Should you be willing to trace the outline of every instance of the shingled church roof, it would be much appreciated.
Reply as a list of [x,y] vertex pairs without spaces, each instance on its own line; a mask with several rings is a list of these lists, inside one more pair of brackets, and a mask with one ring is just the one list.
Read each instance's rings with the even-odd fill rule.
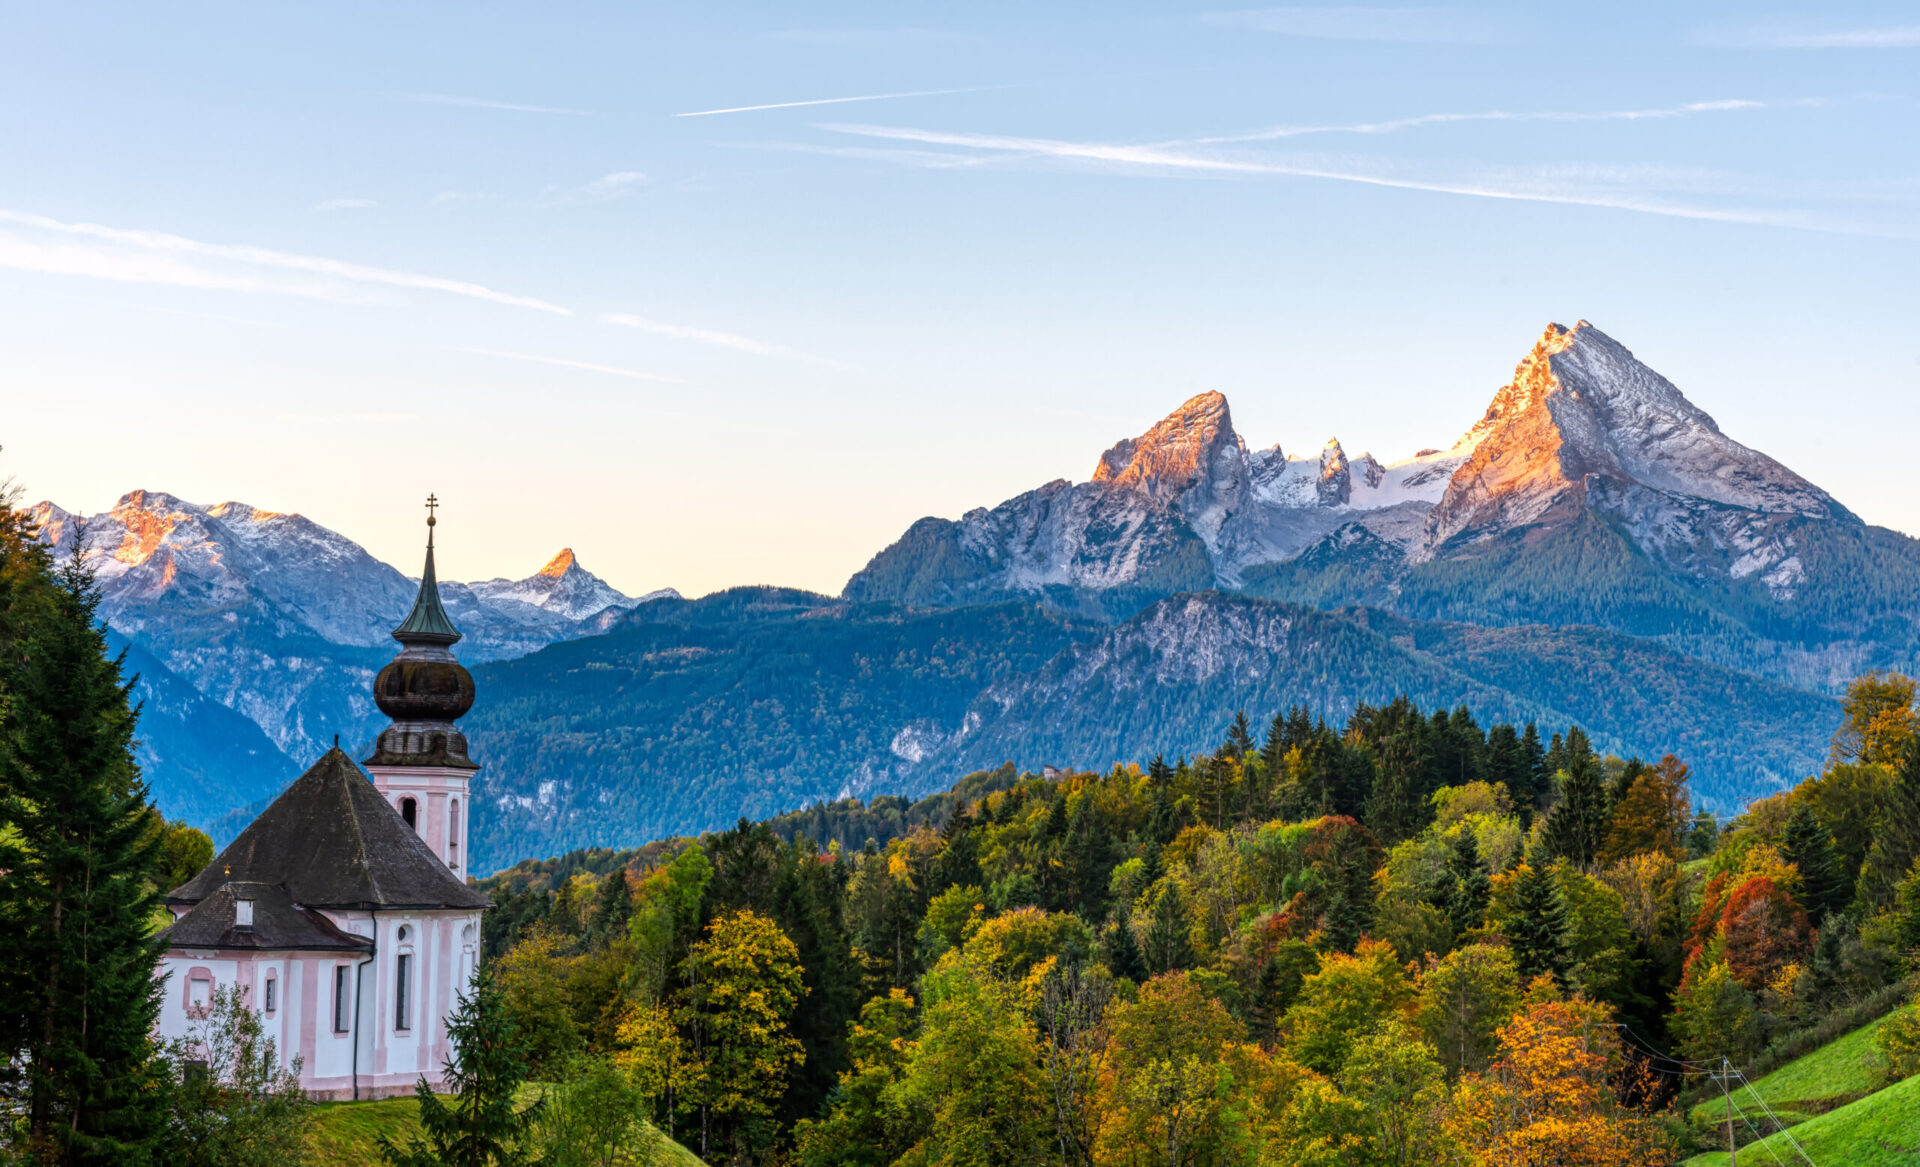
[[283,886],[293,903],[310,908],[486,908],[491,900],[456,877],[374,787],[347,755],[336,746],[305,771],[204,870],[166,897],[170,905],[197,904],[211,897],[228,883],[256,883]]
[[[223,883],[213,894],[202,900],[164,932],[166,947],[176,949],[242,949],[310,951],[319,950],[371,950],[372,940],[343,931],[323,914],[295,903],[285,886],[241,882]],[[251,925],[237,923],[236,900],[251,900]]]

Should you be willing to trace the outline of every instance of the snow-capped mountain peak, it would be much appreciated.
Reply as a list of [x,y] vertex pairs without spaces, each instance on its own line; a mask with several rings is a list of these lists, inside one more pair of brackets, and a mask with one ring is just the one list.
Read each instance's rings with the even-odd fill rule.
[[1673,384],[1636,359],[1626,348],[1584,320],[1572,327],[1551,324],[1461,444],[1472,449],[1430,517],[1431,540],[1437,544],[1467,532],[1480,537],[1541,520],[1558,506],[1576,504],[1590,478],[1621,487],[1650,488],[1668,495],[1762,513],[1833,517],[1847,514],[1831,497],[1778,462],[1723,435],[1712,418],[1687,400]]
[[614,607],[629,608],[640,602],[619,592],[581,566],[571,548],[564,548],[538,572],[523,580],[497,579],[469,585],[475,596],[484,601],[522,603],[574,620],[582,620]]

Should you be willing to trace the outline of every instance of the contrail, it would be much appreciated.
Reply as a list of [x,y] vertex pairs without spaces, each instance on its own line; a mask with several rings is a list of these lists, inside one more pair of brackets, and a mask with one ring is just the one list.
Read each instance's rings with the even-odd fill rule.
[[811,106],[903,98],[981,92],[995,87],[962,88],[905,92],[808,100],[676,113],[674,117],[695,117]]

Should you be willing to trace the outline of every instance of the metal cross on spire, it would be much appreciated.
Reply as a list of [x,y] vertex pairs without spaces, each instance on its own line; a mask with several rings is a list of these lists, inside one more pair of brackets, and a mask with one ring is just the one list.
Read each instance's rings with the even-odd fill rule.
[[436,525],[435,510],[439,504],[435,493],[430,493],[425,505],[429,512],[427,523],[429,530],[429,548],[432,548],[433,533],[432,528]]

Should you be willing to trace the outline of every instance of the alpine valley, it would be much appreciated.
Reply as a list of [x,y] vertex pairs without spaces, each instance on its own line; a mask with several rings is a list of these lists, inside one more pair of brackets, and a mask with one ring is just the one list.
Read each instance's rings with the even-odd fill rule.
[[[1799,780],[1823,759],[1846,679],[1871,668],[1915,669],[1920,650],[1920,542],[1865,522],[1786,466],[1739,443],[1618,342],[1586,323],[1550,326],[1459,441],[1389,464],[1331,442],[1305,455],[1244,442],[1220,393],[1203,393],[1099,457],[1088,482],[1057,481],[955,520],[922,518],[854,575],[840,596],[744,587],[689,601],[670,591],[626,597],[562,554],[528,580],[440,585],[481,694],[463,726],[480,761],[472,841],[478,870],[582,846],[622,846],[774,814],[825,798],[927,793],[978,769],[1144,763],[1153,748],[1215,749],[1237,709],[1261,719],[1296,703],[1328,718],[1405,693],[1423,707],[1465,703],[1479,719],[1582,725],[1602,750],[1653,757],[1671,750],[1693,767],[1695,793],[1720,810]],[[140,675],[142,760],[161,809],[227,836],[332,740],[365,747],[381,721],[366,695],[415,585],[350,541],[301,517],[137,491],[83,525],[105,591],[103,614]],[[75,517],[42,502],[42,539],[71,554]]]

